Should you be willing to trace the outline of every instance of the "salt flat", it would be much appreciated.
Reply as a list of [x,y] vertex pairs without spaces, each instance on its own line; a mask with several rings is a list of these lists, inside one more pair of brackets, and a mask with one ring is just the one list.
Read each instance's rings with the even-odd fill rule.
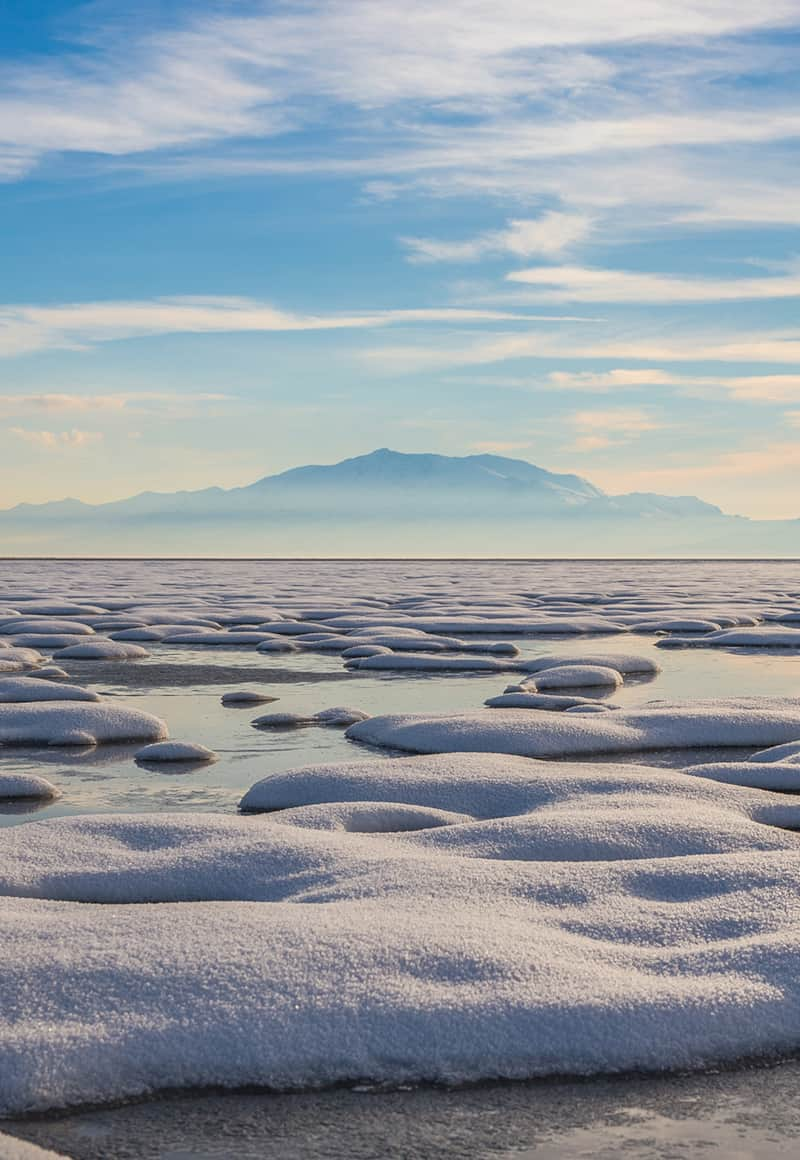
[[307,1088],[342,1082],[447,1082],[706,1067],[753,1057],[771,1059],[800,1050],[800,997],[794,964],[800,951],[800,806],[795,805],[800,741],[800,574],[787,562],[160,561],[19,561],[0,564],[0,740],[0,1111],[7,1116],[211,1085]]

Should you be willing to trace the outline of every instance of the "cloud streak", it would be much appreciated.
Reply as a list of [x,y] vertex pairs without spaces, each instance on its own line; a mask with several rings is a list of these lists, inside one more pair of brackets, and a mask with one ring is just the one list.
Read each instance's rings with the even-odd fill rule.
[[305,315],[282,311],[269,304],[250,299],[225,297],[209,298],[183,297],[138,301],[104,301],[47,306],[25,305],[0,307],[0,355],[11,356],[46,349],[83,349],[97,343],[172,334],[257,333],[369,329],[397,324],[445,323],[456,325],[504,321],[583,321],[577,316],[537,315],[500,310],[461,308],[431,308],[372,311],[351,314]]

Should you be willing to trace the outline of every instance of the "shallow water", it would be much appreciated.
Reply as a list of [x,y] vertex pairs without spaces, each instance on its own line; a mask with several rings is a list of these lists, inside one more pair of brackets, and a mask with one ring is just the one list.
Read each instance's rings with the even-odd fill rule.
[[800,1146],[800,1115],[795,1104],[800,1064],[790,1062],[772,1068],[656,1078],[629,1077],[573,1083],[499,1084],[459,1090],[425,1089],[402,1092],[337,1091],[284,1095],[254,1094],[201,1094],[85,1113],[47,1121],[9,1122],[2,1129],[80,1160],[349,1160],[612,1160],[628,1156],[636,1160],[693,1160],[699,1156],[723,1160],[775,1160],[797,1156]]
[[[0,805],[0,827],[38,818],[91,812],[167,810],[233,810],[248,787],[267,774],[311,762],[358,759],[365,751],[336,728],[317,727],[266,732],[254,729],[249,722],[266,711],[313,712],[337,704],[352,705],[371,714],[474,709],[517,678],[515,674],[348,673],[338,655],[309,652],[263,655],[252,647],[192,647],[148,643],[146,660],[117,662],[61,661],[74,681],[165,719],[173,737],[204,743],[220,756],[214,765],[146,770],[132,761],[137,745],[110,745],[84,751],[13,747],[0,753],[0,772],[41,772],[59,786],[64,796],[50,805]],[[48,594],[124,604],[144,596],[199,615],[223,595],[239,604],[268,603],[312,606],[329,592],[341,593],[343,603],[368,593],[387,600],[426,589],[456,601],[476,596],[504,600],[506,593],[590,588],[628,592],[698,592],[698,599],[726,601],[744,611],[767,607],[776,596],[788,595],[781,607],[800,607],[800,566],[793,562],[491,562],[299,562],[205,561],[55,561],[43,562],[0,562],[0,599],[13,605],[15,595]],[[659,649],[654,636],[636,633],[610,636],[472,637],[468,639],[514,639],[524,659],[555,651],[576,655],[598,651],[629,651],[655,656],[664,671],[656,678],[631,677],[613,694],[582,689],[580,694],[634,706],[660,697],[685,699],[739,695],[800,696],[800,655],[790,650]],[[279,698],[272,706],[223,707],[219,698],[241,683]],[[647,754],[647,763],[679,765],[701,759],[696,753]]]

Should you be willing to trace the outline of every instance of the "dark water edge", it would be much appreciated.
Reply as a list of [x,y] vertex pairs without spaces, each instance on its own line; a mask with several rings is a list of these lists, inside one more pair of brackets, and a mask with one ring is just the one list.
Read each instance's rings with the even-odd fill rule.
[[797,1100],[800,1061],[795,1059],[774,1065],[658,1077],[623,1077],[588,1080],[490,1084],[461,1089],[422,1088],[410,1090],[342,1089],[310,1093],[184,1093],[147,1102],[24,1121],[0,1121],[0,1130],[79,1160],[380,1160],[565,1160],[687,1160],[698,1156],[729,1160],[767,1160],[800,1155],[800,1107]]

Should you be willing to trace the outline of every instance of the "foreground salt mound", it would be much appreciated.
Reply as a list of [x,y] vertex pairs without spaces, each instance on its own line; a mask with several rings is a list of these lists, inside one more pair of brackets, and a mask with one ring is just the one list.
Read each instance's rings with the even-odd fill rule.
[[348,801],[305,806],[283,810],[273,815],[270,819],[273,823],[317,830],[332,830],[364,834],[408,833],[475,821],[469,814],[461,814],[446,810],[394,802],[352,802]]
[[0,773],[0,800],[35,799],[49,799],[59,796],[59,791],[53,784],[44,778],[36,775],[24,774],[8,774]]
[[363,1079],[379,1082],[462,1081],[646,1069],[687,1068],[794,1050],[800,1045],[800,835],[775,827],[800,825],[800,806],[791,799],[646,767],[535,762],[503,755],[449,755],[301,769],[264,779],[272,800],[295,795],[291,812],[252,818],[197,814],[97,816],[54,819],[0,832],[0,1002],[5,1028],[0,1043],[0,1114],[130,1098],[162,1088],[260,1085],[287,1089]]
[[134,759],[138,762],[168,763],[177,762],[211,762],[217,759],[216,752],[198,743],[174,741],[162,741],[150,744],[138,750],[134,755]]
[[255,784],[241,799],[240,808],[246,811],[284,811],[273,816],[279,821],[289,817],[297,807],[324,807],[346,802],[403,803],[420,807],[442,809],[481,820],[523,815],[559,804],[583,809],[581,826],[586,826],[598,802],[619,804],[621,825],[625,819],[623,809],[644,794],[661,809],[676,800],[684,812],[697,806],[732,809],[753,820],[791,826],[800,816],[800,803],[744,789],[708,785],[677,770],[634,765],[536,760],[500,753],[447,753],[432,755],[309,765],[271,774]]
[[703,747],[760,747],[800,739],[800,699],[731,698],[698,702],[675,702],[637,708],[622,708],[610,713],[586,715],[495,708],[460,714],[400,714],[373,717],[348,729],[348,738],[373,745],[421,753],[459,751],[508,753],[531,757],[561,757],[597,753],[630,753],[661,749],[685,749]]
[[796,793],[800,792],[800,764],[785,761],[763,762],[746,761],[718,762],[700,764],[686,767],[685,774],[730,784],[775,791]]
[[777,762],[800,763],[800,741],[797,741],[764,749],[750,755],[747,761],[754,762]]
[[22,704],[0,703],[0,744],[90,745],[105,742],[158,740],[167,737],[167,726],[162,720],[146,712],[113,704],[57,700]]

